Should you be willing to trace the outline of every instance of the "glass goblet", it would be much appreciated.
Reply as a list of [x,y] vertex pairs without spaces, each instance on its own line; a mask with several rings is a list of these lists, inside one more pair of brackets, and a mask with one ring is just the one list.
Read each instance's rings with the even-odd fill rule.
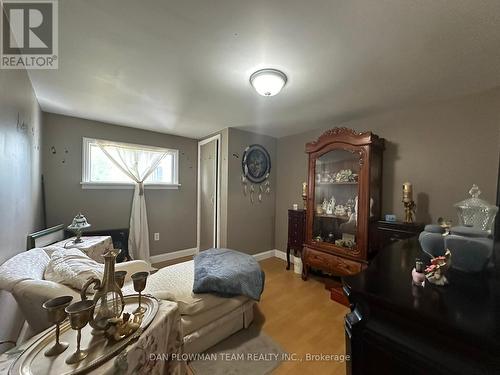
[[81,329],[85,327],[92,317],[95,306],[94,301],[90,300],[83,300],[70,305],[65,309],[69,316],[70,323],[72,328],[73,329],[78,331],[77,336],[77,350],[64,361],[68,364],[74,364],[82,360],[87,357],[88,353],[87,351],[81,350],[80,346],[81,338]]
[[138,308],[134,311],[134,313],[143,314],[146,310],[146,308],[142,306],[141,305],[142,291],[145,289],[147,277],[149,276],[149,272],[136,272],[138,273],[134,273],[131,277],[133,281],[134,289],[135,291],[139,293],[138,304],[139,304]]
[[43,303],[42,307],[47,311],[47,315],[48,319],[51,323],[56,325],[56,343],[43,354],[48,357],[57,355],[65,351],[69,345],[68,343],[59,341],[60,335],[60,323],[64,321],[67,315],[65,309],[71,302],[73,298],[72,296],[61,296],[48,300]]
[[114,275],[115,275],[115,281],[118,286],[120,289],[123,288],[127,271],[116,271]]

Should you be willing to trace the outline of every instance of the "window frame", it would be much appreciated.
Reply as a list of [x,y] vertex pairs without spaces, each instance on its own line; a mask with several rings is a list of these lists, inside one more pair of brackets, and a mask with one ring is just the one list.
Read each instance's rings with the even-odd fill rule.
[[138,147],[142,147],[145,149],[155,149],[171,153],[174,157],[172,174],[174,183],[155,183],[145,182],[144,185],[146,189],[178,189],[181,185],[179,182],[179,150],[153,146],[130,143],[113,141],[95,138],[83,137],[82,142],[82,180],[80,182],[82,189],[135,189],[135,182],[100,182],[90,181],[90,147],[98,141],[113,143],[119,145]]

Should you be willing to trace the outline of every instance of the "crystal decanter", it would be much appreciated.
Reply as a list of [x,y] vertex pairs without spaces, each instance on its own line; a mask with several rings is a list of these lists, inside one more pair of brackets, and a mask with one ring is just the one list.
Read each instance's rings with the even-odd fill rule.
[[109,251],[103,255],[105,262],[103,280],[102,281],[96,278],[89,279],[82,290],[81,295],[82,300],[87,299],[87,289],[93,284],[95,284],[94,288],[96,292],[93,299],[95,303],[95,309],[93,318],[90,323],[93,328],[100,331],[107,329],[109,325],[108,320],[111,318],[116,318],[120,317],[125,305],[122,292],[115,280],[115,266],[116,258],[120,251],[115,249]]

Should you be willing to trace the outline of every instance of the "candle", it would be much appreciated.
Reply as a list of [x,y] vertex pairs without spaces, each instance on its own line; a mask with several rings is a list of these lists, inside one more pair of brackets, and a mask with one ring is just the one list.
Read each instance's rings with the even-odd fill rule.
[[302,194],[303,196],[307,196],[307,184],[308,183],[304,182],[302,184]]
[[405,182],[403,185],[403,202],[409,202],[413,200],[413,196],[412,185],[410,182]]

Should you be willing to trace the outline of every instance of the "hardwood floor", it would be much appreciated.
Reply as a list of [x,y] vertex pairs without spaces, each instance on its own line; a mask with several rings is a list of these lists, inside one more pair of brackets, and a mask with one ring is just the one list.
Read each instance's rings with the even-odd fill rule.
[[277,342],[289,353],[296,353],[298,357],[304,358],[302,362],[297,361],[283,362],[272,374],[345,374],[345,364],[333,361],[305,361],[306,354],[333,354],[345,355],[344,318],[349,309],[331,300],[329,293],[320,279],[312,276],[305,282],[291,270],[285,271],[285,262],[276,258],[270,258],[259,262],[266,274],[266,286],[261,301],[258,306],[254,323],[262,325],[264,332],[270,336]]
[[152,264],[153,267],[158,269],[169,266],[175,264],[185,262],[193,259],[193,256],[191,255],[189,256],[183,257],[161,262],[155,263]]
[[[325,289],[322,279],[311,274],[307,282],[302,281],[301,277],[292,270],[286,271],[284,261],[277,258],[270,258],[259,262],[266,275],[266,285],[260,302],[256,307],[254,323],[262,327],[265,333],[273,338],[289,354],[295,353],[297,358],[302,358],[302,361],[294,361],[284,362],[274,371],[273,375],[315,374],[320,375],[345,375],[345,363],[333,361],[306,361],[306,354],[345,355],[344,316],[349,311],[346,307],[331,300],[329,291]],[[158,268],[192,259],[192,256],[171,261],[153,265]],[[188,375],[192,373],[188,368]]]

